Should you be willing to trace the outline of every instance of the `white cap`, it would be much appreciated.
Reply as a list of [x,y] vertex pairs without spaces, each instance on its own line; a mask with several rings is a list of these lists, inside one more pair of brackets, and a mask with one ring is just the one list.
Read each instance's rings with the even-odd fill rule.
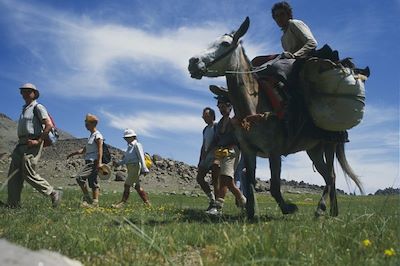
[[124,134],[124,138],[129,137],[135,137],[137,136],[135,131],[132,129],[125,129]]

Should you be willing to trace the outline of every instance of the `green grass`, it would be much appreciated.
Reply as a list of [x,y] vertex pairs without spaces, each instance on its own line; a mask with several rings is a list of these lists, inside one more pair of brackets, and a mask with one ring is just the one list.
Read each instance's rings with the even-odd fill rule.
[[[0,237],[31,249],[47,249],[56,251],[89,265],[284,265],[400,265],[400,247],[399,208],[400,198],[396,196],[385,197],[379,196],[358,197],[352,196],[339,196],[339,218],[326,217],[314,218],[313,214],[318,199],[317,195],[301,195],[285,194],[286,198],[299,205],[299,210],[295,215],[283,216],[269,195],[256,195],[260,213],[255,221],[248,221],[234,205],[233,196],[228,196],[222,218],[205,217],[203,210],[208,205],[205,197],[196,198],[179,195],[149,194],[153,206],[149,208],[142,205],[137,195],[133,192],[128,206],[120,211],[108,207],[120,198],[120,193],[102,193],[100,200],[100,209],[83,209],[79,207],[81,194],[75,190],[65,190],[62,205],[57,209],[51,209],[49,200],[28,187],[23,190],[22,209],[0,209]],[[393,248],[396,254],[391,256],[385,255],[384,251]],[[369,240],[371,244],[367,246],[363,245],[363,240]],[[3,200],[6,196],[4,190],[0,195]]]

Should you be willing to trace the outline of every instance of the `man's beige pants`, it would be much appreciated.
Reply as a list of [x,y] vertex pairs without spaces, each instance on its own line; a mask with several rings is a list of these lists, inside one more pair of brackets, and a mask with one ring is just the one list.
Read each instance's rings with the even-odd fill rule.
[[40,175],[36,173],[35,168],[39,160],[41,153],[42,145],[30,147],[26,145],[22,144],[18,144],[14,150],[12,154],[12,159],[9,170],[8,177],[9,175],[8,186],[8,204],[11,206],[16,207],[20,205],[21,192],[23,187],[24,180],[25,180],[38,191],[46,195],[50,195],[53,191],[53,187],[44,179]]

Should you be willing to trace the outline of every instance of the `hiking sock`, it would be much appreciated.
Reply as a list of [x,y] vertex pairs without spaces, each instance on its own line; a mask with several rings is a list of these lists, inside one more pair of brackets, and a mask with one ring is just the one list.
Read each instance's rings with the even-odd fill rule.
[[209,192],[207,195],[210,201],[210,202],[214,202],[215,200],[215,196],[213,192]]
[[217,211],[218,210],[222,210],[224,203],[224,199],[222,198],[218,198],[215,203]]
[[143,201],[145,203],[149,203],[149,201],[147,193],[143,190],[139,190],[137,191],[139,195]]
[[99,207],[99,200],[97,199],[93,199],[92,205],[97,207],[98,205]]

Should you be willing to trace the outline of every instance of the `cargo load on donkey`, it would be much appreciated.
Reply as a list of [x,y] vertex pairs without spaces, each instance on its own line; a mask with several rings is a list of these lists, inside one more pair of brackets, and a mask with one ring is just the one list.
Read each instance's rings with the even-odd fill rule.
[[299,75],[304,95],[305,103],[313,121],[317,127],[330,131],[343,131],[351,128],[359,124],[363,118],[365,102],[365,92],[364,83],[370,73],[360,73],[349,60],[350,59],[334,62],[328,59],[314,57],[307,60],[302,67]]

